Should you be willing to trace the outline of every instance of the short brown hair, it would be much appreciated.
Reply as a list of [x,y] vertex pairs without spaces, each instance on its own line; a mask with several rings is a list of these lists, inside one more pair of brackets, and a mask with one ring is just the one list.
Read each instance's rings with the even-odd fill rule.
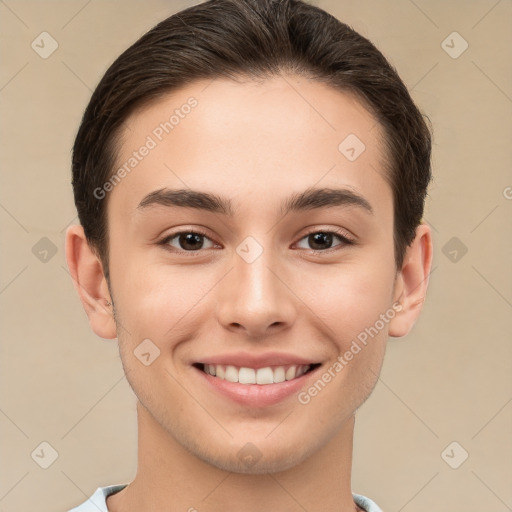
[[431,179],[431,134],[428,126],[396,71],[377,48],[367,39],[328,13],[301,0],[210,0],[172,15],[158,24],[120,55],[108,69],[96,88],[86,109],[73,148],[72,167],[75,204],[89,244],[98,252],[108,280],[108,241],[106,200],[100,199],[93,193],[113,175],[121,125],[135,109],[195,80],[224,77],[236,80],[243,76],[263,79],[288,71],[325,83],[338,90],[354,93],[384,128],[387,157],[385,176],[393,192],[394,212],[394,251],[397,271],[402,267],[405,251],[414,239],[416,230],[422,218],[427,188]]

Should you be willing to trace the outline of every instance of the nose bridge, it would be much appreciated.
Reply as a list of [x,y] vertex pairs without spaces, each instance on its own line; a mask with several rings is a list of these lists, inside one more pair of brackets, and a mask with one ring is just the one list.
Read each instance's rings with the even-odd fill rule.
[[237,246],[236,251],[233,255],[232,269],[223,285],[217,308],[220,322],[227,328],[236,328],[245,330],[249,336],[262,336],[270,329],[283,328],[290,325],[293,321],[295,308],[289,291],[282,281],[278,270],[281,266],[277,260],[275,252],[270,245],[270,237],[265,238],[265,246],[253,237],[247,237]]

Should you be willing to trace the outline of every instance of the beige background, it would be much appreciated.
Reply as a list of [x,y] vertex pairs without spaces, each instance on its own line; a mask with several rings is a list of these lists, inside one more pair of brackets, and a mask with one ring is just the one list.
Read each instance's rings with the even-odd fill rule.
[[[373,394],[357,414],[352,490],[370,496],[386,511],[502,512],[512,509],[512,355],[510,325],[512,309],[512,154],[510,147],[512,132],[512,4],[509,0],[447,1],[437,0],[317,0],[313,1],[370,38],[397,68],[421,108],[430,116],[434,126],[434,183],[431,188],[425,217],[434,230],[435,252],[429,291],[422,315],[408,337],[390,340],[381,378]],[[70,183],[70,149],[82,114],[93,88],[114,58],[154,24],[171,13],[198,2],[153,0],[135,1],[80,0],[66,1],[0,0],[2,70],[0,80],[1,136],[1,178],[0,201],[1,250],[0,301],[2,326],[0,419],[2,460],[0,490],[0,512],[63,511],[85,500],[99,486],[127,482],[134,476],[136,460],[135,399],[123,375],[115,341],[103,341],[92,334],[66,268],[63,246],[64,229],[77,220]],[[60,46],[48,59],[42,59],[30,46],[42,31],[48,31]],[[440,44],[456,30],[470,46],[457,58],[450,57]],[[54,463],[45,470],[36,463],[39,444],[46,440],[59,454]],[[460,444],[444,458],[454,464],[466,449],[470,457],[457,469],[452,469],[440,455],[453,440]],[[43,262],[36,256],[48,237],[58,251]],[[455,236],[460,258],[454,262],[446,244]],[[452,52],[462,48],[460,39],[454,39]],[[461,244],[468,248],[461,258]]]

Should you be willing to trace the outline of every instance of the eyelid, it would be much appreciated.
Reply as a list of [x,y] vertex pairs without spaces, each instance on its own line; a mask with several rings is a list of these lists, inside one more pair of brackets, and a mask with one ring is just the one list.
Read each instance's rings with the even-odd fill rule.
[[[339,237],[342,242],[341,246],[355,245],[356,241],[354,237],[345,230],[333,228],[314,227],[299,238],[293,245],[295,245],[310,235],[316,233],[333,234]],[[171,247],[168,242],[181,234],[186,234],[193,233],[203,236],[209,240],[215,245],[221,245],[214,241],[202,228],[193,227],[195,228],[184,228],[169,234],[162,238],[157,244],[166,247]],[[200,249],[196,251],[187,251],[172,247],[169,251],[176,253],[192,255],[203,252],[207,249]],[[338,245],[324,250],[312,249],[303,249],[315,253],[326,253],[335,250]]]
[[193,227],[195,228],[189,228],[181,229],[172,233],[165,235],[161,240],[157,242],[157,245],[161,245],[166,248],[171,247],[171,252],[184,254],[191,254],[191,255],[203,252],[206,249],[202,249],[195,251],[186,251],[181,249],[177,249],[173,247],[169,245],[170,240],[174,239],[179,235],[192,233],[197,234],[203,236],[209,240],[215,245],[220,245],[212,239],[206,231],[201,228]]
[[355,237],[350,232],[346,230],[341,228],[325,227],[314,227],[303,235],[301,239],[312,234],[317,233],[330,233],[338,235],[343,238],[344,238],[353,243],[356,241]]
[[[339,228],[329,228],[315,227],[300,237],[299,239],[294,245],[310,235],[316,233],[333,234],[339,237],[342,242],[341,247],[345,246],[356,245],[356,238],[347,231]],[[335,251],[338,246],[336,246],[323,250],[313,249],[309,249],[310,252],[317,253],[330,253],[331,251]]]

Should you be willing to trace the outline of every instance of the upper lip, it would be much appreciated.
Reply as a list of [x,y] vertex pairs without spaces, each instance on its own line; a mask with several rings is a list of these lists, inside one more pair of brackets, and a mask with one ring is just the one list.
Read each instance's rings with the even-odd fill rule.
[[237,367],[245,367],[257,369],[272,366],[303,365],[318,364],[318,361],[307,358],[297,356],[297,355],[279,352],[269,352],[262,354],[255,354],[238,352],[238,353],[223,354],[204,358],[196,362],[211,365],[231,365]]

